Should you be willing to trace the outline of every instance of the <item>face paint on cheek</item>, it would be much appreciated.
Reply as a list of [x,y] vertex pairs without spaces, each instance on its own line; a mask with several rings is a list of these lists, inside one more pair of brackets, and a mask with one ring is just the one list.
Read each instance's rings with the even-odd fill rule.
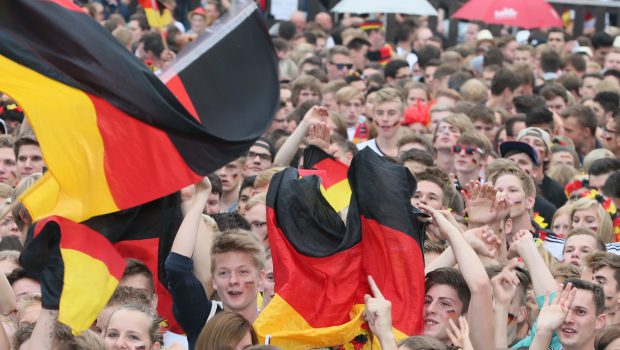
[[247,289],[251,289],[254,288],[255,284],[255,282],[253,281],[248,281],[244,283],[244,287]]
[[474,158],[472,158],[472,163],[474,164],[478,164],[478,161]]
[[134,350],[145,350],[146,348],[146,346],[145,345],[139,345],[141,346],[136,346],[135,345]]

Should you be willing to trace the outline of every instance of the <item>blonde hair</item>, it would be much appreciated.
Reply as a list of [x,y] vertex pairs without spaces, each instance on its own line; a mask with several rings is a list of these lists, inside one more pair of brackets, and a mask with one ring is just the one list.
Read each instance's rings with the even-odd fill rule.
[[284,167],[273,167],[262,171],[257,175],[253,185],[254,188],[258,188],[265,187],[269,185],[273,176],[277,173],[285,169]]
[[20,256],[20,252],[15,250],[3,250],[5,251],[0,251],[0,261],[8,260],[18,265],[19,266],[20,265],[19,260]]
[[42,175],[41,173],[36,173],[28,176],[19,181],[11,198],[11,203],[18,203],[12,207],[11,212],[13,216],[14,220],[20,232],[27,223],[23,221],[20,215],[20,211],[26,211],[25,207],[22,203],[18,201],[18,197],[22,194],[38,180]]
[[483,102],[488,99],[488,93],[489,89],[487,87],[484,83],[477,79],[469,79],[461,86],[460,91],[462,98],[466,101],[472,102],[478,104]]
[[17,306],[17,312],[16,319],[19,323],[23,316],[25,311],[30,307],[37,305],[41,305],[42,301],[41,293],[36,293],[34,294],[30,294],[26,295],[18,301]]
[[361,103],[364,103],[364,99],[362,94],[359,90],[354,88],[350,86],[346,86],[341,88],[336,92],[336,100],[338,104],[344,103],[357,98],[360,99]]
[[248,231],[237,229],[233,229],[222,232],[215,235],[211,249],[211,272],[214,273],[216,266],[215,259],[216,255],[232,252],[237,252],[244,253],[250,256],[259,270],[263,269],[265,264],[265,257],[264,248],[256,236]]
[[562,282],[567,279],[574,278],[580,278],[581,271],[578,267],[572,264],[568,263],[558,263],[551,269],[551,273],[554,279],[560,279]]
[[404,106],[403,99],[401,92],[397,89],[392,87],[387,87],[377,91],[374,96],[372,101],[373,105],[373,109],[376,109],[378,105],[387,102],[397,102],[400,104],[400,108],[401,112],[404,110]]
[[246,211],[247,211],[260,204],[266,205],[266,193],[260,193],[255,195],[249,199],[246,205]]
[[546,173],[548,177],[556,181],[562,185],[562,187],[565,187],[567,183],[571,181],[571,180],[575,175],[579,174],[578,170],[571,166],[565,164],[562,164],[551,167]]
[[507,175],[512,175],[518,178],[520,181],[526,196],[536,197],[536,187],[533,179],[511,161],[503,158],[499,158],[492,161],[486,168],[488,173],[488,181],[493,184],[501,177]]
[[605,148],[598,148],[600,149],[595,149],[586,154],[583,160],[582,173],[588,174],[590,166],[597,160],[601,159],[610,158],[616,158],[613,152]]
[[604,243],[609,243],[614,241],[613,223],[610,216],[603,207],[598,201],[594,199],[585,198],[581,198],[573,203],[571,207],[570,215],[571,227],[572,229],[572,220],[574,215],[576,211],[582,210],[586,210],[592,207],[592,206],[596,206],[596,210],[599,221],[598,229],[597,233]]

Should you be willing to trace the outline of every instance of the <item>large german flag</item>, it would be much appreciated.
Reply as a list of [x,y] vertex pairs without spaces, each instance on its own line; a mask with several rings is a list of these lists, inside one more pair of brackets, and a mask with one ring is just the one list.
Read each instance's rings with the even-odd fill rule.
[[352,193],[346,225],[321,194],[319,177],[313,176],[299,178],[297,169],[289,168],[275,175],[271,183],[267,197],[267,217],[274,267],[276,296],[262,312],[254,325],[260,339],[270,335],[272,344],[287,349],[302,349],[342,345],[352,343],[358,348],[371,346],[362,317],[365,293],[370,293],[366,277],[372,275],[387,299],[393,302],[393,326],[398,337],[420,333],[422,329],[422,310],[424,294],[424,267],[422,250],[423,228],[416,219],[417,214],[409,202],[417,184],[411,174],[403,167],[390,163],[367,148],[356,155],[348,172]]
[[[135,206],[177,191],[243,154],[269,125],[277,107],[278,91],[275,53],[254,5],[247,5],[239,15],[230,15],[245,32],[237,32],[238,27],[228,28],[209,50],[194,51],[194,56],[181,58],[169,82],[174,94],[141,62],[113,38],[109,33],[69,0],[20,0],[0,2],[0,90],[11,96],[23,107],[41,145],[48,172],[22,199],[35,221],[49,215],[58,215],[77,221]],[[227,57],[244,51],[238,48],[255,49],[252,60]],[[218,74],[194,76],[192,81],[186,76],[216,70]],[[248,73],[250,66],[254,73],[236,77],[236,72]],[[220,57],[208,63],[205,57]],[[199,64],[211,66],[201,71]],[[237,94],[229,94],[233,84]],[[187,108],[174,95],[181,96]],[[231,113],[221,113],[229,107]],[[238,49],[229,52],[231,45]],[[200,90],[209,84],[210,89]],[[261,89],[247,90],[257,86]]]
[[337,160],[326,152],[318,147],[311,145],[304,150],[303,161],[303,169],[315,169],[323,172],[319,173],[322,180],[321,186],[325,198],[336,211],[340,211],[349,206],[351,191],[347,176],[348,166]]
[[84,225],[59,217],[49,217],[40,221],[33,227],[31,241],[20,257],[21,265],[41,281],[42,287],[42,303],[45,308],[59,310],[59,321],[71,327],[74,331],[78,332],[89,328],[114,292],[124,272],[125,261],[115,250],[110,242],[102,235]]

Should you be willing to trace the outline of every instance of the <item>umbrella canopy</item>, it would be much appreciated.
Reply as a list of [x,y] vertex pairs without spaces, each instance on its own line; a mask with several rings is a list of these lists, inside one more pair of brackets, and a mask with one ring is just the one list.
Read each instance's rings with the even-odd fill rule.
[[527,29],[537,28],[560,27],[563,25],[560,17],[553,7],[544,0],[470,0],[451,16],[456,18],[481,21],[490,24],[500,24],[519,27]]
[[433,6],[425,0],[341,0],[331,11],[339,13],[353,13],[357,14],[368,13],[398,13],[415,15],[436,16],[437,12]]

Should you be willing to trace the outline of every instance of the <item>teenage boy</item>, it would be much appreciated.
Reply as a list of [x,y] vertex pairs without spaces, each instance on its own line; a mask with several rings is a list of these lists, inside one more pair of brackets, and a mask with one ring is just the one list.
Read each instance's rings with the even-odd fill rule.
[[[254,322],[258,315],[257,296],[265,275],[264,270],[265,256],[263,247],[253,234],[243,230],[230,230],[213,237],[202,220],[202,213],[212,187],[206,177],[195,185],[195,195],[176,236],[165,266],[168,275],[169,289],[175,306],[174,311],[175,318],[186,332],[190,349],[194,348],[196,340],[206,322],[218,312],[224,310],[238,313],[249,321]],[[209,300],[210,288],[203,288],[203,282],[212,279],[211,288],[217,292],[222,301]],[[210,240],[214,240],[209,253],[206,253],[205,244],[210,245]],[[208,270],[208,274],[199,280],[196,276],[203,273]]]
[[598,285],[578,279],[568,279],[562,292],[551,301],[546,296],[544,306],[540,312],[536,329],[536,335],[529,349],[538,350],[547,349],[555,331],[562,347],[551,347],[552,349],[575,350],[590,350],[594,348],[596,333],[605,327],[606,319],[604,312],[604,293],[602,288]]
[[373,139],[357,144],[359,150],[369,147],[381,156],[388,156],[396,159],[398,156],[398,143],[400,135],[399,132],[404,110],[404,105],[401,94],[397,89],[389,87],[377,91],[373,100],[374,105],[373,112],[374,117],[373,122],[377,131],[377,137]]
[[459,189],[463,186],[471,181],[479,181],[481,172],[486,163],[487,157],[491,150],[491,144],[484,135],[473,130],[462,133],[453,147],[454,159],[454,168],[456,169],[457,189]]

